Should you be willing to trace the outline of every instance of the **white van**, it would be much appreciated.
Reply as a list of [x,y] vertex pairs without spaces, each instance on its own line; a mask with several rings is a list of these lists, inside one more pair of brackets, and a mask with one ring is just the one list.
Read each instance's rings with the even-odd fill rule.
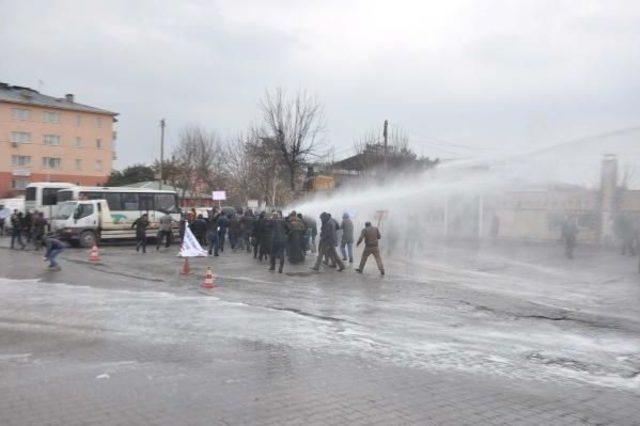
[[62,238],[78,244],[83,247],[90,247],[102,240],[131,239],[135,238],[135,231],[132,227],[133,222],[144,213],[148,214],[150,223],[148,235],[155,236],[159,225],[159,219],[164,213],[169,213],[175,221],[173,228],[174,237],[177,236],[180,217],[178,208],[169,209],[129,210],[123,211],[118,210],[112,211],[109,206],[109,202],[105,199],[91,199],[87,200],[67,201],[58,203],[58,212],[50,222],[53,230]]
[[57,194],[60,190],[74,187],[75,185],[71,183],[59,182],[33,182],[26,187],[25,192],[25,199],[23,212],[29,211],[31,212],[38,211],[43,213],[46,218],[50,218],[55,216],[57,208]]

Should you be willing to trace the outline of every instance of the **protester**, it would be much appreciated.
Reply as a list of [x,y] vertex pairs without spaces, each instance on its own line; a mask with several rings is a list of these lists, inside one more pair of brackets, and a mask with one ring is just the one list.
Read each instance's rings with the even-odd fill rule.
[[172,225],[174,220],[168,212],[165,212],[163,216],[159,220],[159,227],[156,240],[156,250],[159,250],[160,246],[162,243],[163,239],[165,239],[165,248],[169,248],[172,242],[173,237],[172,230]]
[[266,218],[266,214],[262,212],[260,217],[258,226],[257,230],[257,234],[259,250],[258,259],[260,262],[264,259],[268,259],[270,255],[272,247],[272,242],[273,224],[272,220]]
[[33,235],[32,240],[34,247],[37,251],[42,247],[44,243],[44,239],[48,223],[42,212],[37,212],[37,210],[34,214],[33,225]]
[[577,238],[578,228],[575,219],[568,216],[563,223],[561,232],[565,247],[565,254],[567,258],[572,259],[576,243]]
[[23,251],[26,247],[22,239],[22,224],[23,222],[22,213],[15,209],[14,212],[10,219],[11,225],[12,226],[11,233],[11,239],[10,248],[14,249],[16,239],[20,246]]
[[23,236],[25,236],[28,243],[32,241],[32,235],[33,217],[31,212],[27,211],[23,217],[22,216],[21,224]]
[[372,226],[371,222],[366,222],[365,227],[362,231],[356,245],[359,246],[364,240],[365,246],[364,251],[363,251],[359,267],[356,271],[362,273],[366,264],[367,260],[370,255],[374,256],[376,263],[381,275],[386,275],[380,254],[378,241],[381,239],[381,235],[377,227]]
[[136,250],[138,253],[142,247],[142,253],[146,253],[146,243],[147,245],[146,231],[149,226],[148,214],[145,213],[133,222],[131,227],[136,229]]
[[324,211],[320,216],[321,222],[320,243],[319,241],[318,256],[315,264],[312,269],[318,272],[324,255],[338,267],[338,271],[342,271],[346,268],[336,253],[335,248],[337,244],[336,226],[337,222],[331,218],[330,214]]
[[237,249],[239,242],[241,230],[240,229],[240,221],[237,214],[229,214],[228,234],[230,247],[234,251]]
[[219,250],[218,224],[218,220],[220,215],[215,208],[210,212],[207,224],[207,233],[208,255],[211,256],[213,251],[214,256],[219,256],[218,250]]
[[222,211],[219,216],[217,221],[218,229],[218,242],[219,252],[224,252],[224,247],[227,231],[229,224],[229,219],[233,213],[226,214]]
[[317,224],[316,220],[312,217],[304,214],[303,219],[308,230],[308,241],[307,245],[312,253],[316,253],[316,244],[317,228]]
[[190,225],[190,228],[194,236],[200,245],[204,245],[205,243],[207,228],[207,221],[203,218],[202,214],[198,214],[196,218]]
[[258,216],[258,217],[253,220],[251,225],[250,242],[253,249],[253,255],[254,259],[257,259],[260,248],[260,238],[261,229],[264,224],[264,216],[266,215],[262,211]]
[[340,247],[343,261],[347,261],[347,255],[349,263],[353,263],[353,254],[354,232],[354,226],[352,221],[349,216],[349,214],[345,212],[343,215],[343,219],[341,224],[342,234],[341,242]]
[[51,236],[47,236],[45,239],[46,252],[44,256],[43,260],[49,261],[49,269],[53,271],[60,271],[61,269],[59,265],[56,260],[57,257],[65,248],[64,244],[59,240]]
[[305,261],[304,249],[304,234],[306,230],[306,226],[304,224],[297,216],[295,211],[290,214],[286,225],[287,229],[287,256],[290,264],[296,264],[301,263]]
[[271,240],[270,263],[270,271],[275,271],[276,260],[279,259],[279,267],[278,272],[282,274],[285,260],[285,250],[287,242],[287,230],[285,223],[280,214],[276,213],[273,213],[271,221],[272,224],[271,229]]
[[251,252],[251,237],[256,219],[251,209],[247,209],[244,213],[240,219],[240,248],[246,250],[247,252]]

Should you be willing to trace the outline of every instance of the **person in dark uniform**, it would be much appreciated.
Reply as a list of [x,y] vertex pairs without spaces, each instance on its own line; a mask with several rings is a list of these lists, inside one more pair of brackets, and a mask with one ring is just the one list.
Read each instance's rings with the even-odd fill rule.
[[305,259],[304,250],[304,236],[306,229],[306,225],[297,216],[295,212],[292,212],[286,225],[287,229],[287,256],[290,264],[302,263]]
[[264,259],[268,259],[270,255],[272,246],[273,221],[266,218],[266,215],[263,211],[262,217],[259,221],[260,223],[258,227],[258,241],[259,249],[258,260],[261,261]]
[[149,225],[148,215],[145,213],[133,222],[131,228],[135,228],[136,232],[136,250],[138,253],[142,247],[142,253],[146,253],[146,243],[147,245],[146,231]]
[[270,263],[269,271],[275,271],[276,259],[279,259],[279,267],[278,272],[282,274],[285,260],[285,251],[288,237],[286,225],[284,221],[278,213],[273,213],[271,221],[272,224],[271,229],[271,240]]
[[575,218],[567,217],[563,223],[561,232],[563,241],[565,246],[565,254],[567,258],[571,259],[573,258],[573,254],[576,244],[578,229]]
[[224,214],[222,211],[218,218],[217,224],[218,226],[218,242],[219,252],[224,252],[224,245],[226,237],[228,226],[229,228],[229,219],[232,213],[229,213],[229,215]]
[[355,272],[362,273],[363,271],[367,260],[370,255],[373,255],[381,275],[386,275],[380,254],[378,241],[381,239],[381,235],[377,227],[372,226],[371,222],[366,222],[365,227],[362,231],[357,243],[358,247],[364,240],[365,246],[364,251],[363,251],[359,267]]

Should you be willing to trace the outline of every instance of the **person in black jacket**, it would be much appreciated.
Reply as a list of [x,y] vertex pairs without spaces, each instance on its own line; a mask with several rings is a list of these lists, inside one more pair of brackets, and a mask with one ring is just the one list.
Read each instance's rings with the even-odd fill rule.
[[227,216],[223,211],[219,216],[217,221],[218,229],[218,244],[220,252],[224,252],[224,245],[226,237],[228,226],[229,228],[229,218],[231,217],[231,213]]
[[322,225],[321,228],[318,255],[313,270],[318,271],[324,255],[333,263],[332,267],[338,266],[338,271],[342,271],[346,268],[336,252],[337,240],[337,229],[338,225],[336,221],[332,219],[330,213],[323,212],[320,216]]
[[200,213],[195,220],[191,223],[190,228],[196,239],[200,244],[200,245],[204,245],[206,236],[207,228],[207,223]]
[[147,241],[146,236],[146,231],[149,226],[148,214],[145,213],[133,222],[131,228],[136,228],[136,251],[139,252],[141,247],[144,254],[146,252],[146,245]]
[[21,246],[23,251],[26,247],[22,239],[22,221],[23,223],[22,213],[15,210],[10,219],[11,225],[12,226],[11,233],[11,241],[10,248],[14,249],[16,239]]
[[286,224],[282,218],[278,213],[273,213],[271,221],[271,242],[270,265],[270,272],[275,270],[276,259],[279,259],[279,268],[278,272],[282,274],[285,260],[285,251],[288,237]]

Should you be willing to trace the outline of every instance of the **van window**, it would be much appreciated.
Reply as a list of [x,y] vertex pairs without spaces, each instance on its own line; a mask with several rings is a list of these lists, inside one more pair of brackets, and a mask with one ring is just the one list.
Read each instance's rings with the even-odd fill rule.
[[31,187],[26,189],[25,198],[26,201],[35,201],[36,199],[36,193],[37,189],[35,187]]
[[92,204],[79,204],[78,207],[78,213],[77,217],[78,219],[83,218],[89,216],[94,213],[94,208]]
[[101,192],[81,192],[79,198],[84,200],[88,200],[103,199],[104,194]]
[[71,190],[61,190],[63,191],[58,191],[57,196],[58,203],[59,202],[63,202],[72,200],[73,196],[73,191]]
[[137,193],[123,193],[122,196],[122,204],[123,210],[139,210],[139,206],[138,195]]
[[163,212],[172,213],[178,213],[177,202],[177,198],[175,194],[156,194],[156,209]]
[[140,193],[139,198],[140,210],[147,211],[154,210],[154,194],[150,194]]
[[106,199],[109,209],[113,211],[114,210],[122,210],[122,206],[121,195],[120,193],[115,193],[105,192],[104,194],[104,198]]
[[42,206],[56,205],[57,203],[57,193],[59,190],[59,188],[43,188],[42,197]]

